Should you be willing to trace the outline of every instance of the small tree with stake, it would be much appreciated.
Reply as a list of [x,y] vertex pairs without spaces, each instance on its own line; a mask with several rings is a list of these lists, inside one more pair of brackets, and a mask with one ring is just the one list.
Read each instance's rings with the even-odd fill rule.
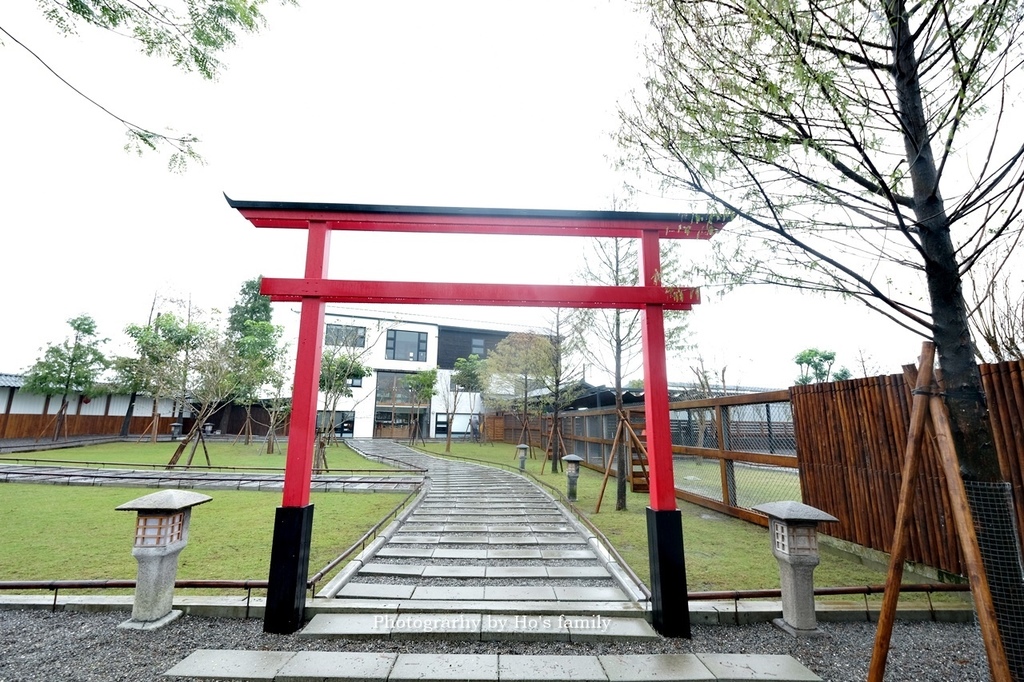
[[51,396],[61,394],[61,405],[55,417],[52,440],[57,441],[61,435],[67,437],[66,422],[68,407],[68,396],[74,392],[89,397],[100,374],[110,365],[99,347],[107,340],[96,338],[96,326],[92,317],[84,314],[67,321],[74,333],[59,344],[48,344],[43,354],[28,371],[25,382],[21,390],[25,392]]

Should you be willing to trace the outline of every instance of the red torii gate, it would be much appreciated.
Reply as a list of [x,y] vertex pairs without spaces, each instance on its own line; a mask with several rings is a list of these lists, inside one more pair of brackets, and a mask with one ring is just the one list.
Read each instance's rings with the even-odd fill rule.
[[[653,625],[664,635],[690,637],[681,516],[675,505],[664,335],[664,310],[686,310],[700,301],[698,289],[661,286],[659,239],[706,239],[721,230],[728,219],[706,215],[630,212],[493,209],[238,201],[224,198],[256,227],[308,230],[304,278],[296,279],[263,278],[261,292],[275,301],[301,301],[300,324],[282,506],[276,512],[264,628],[266,632],[289,633],[296,631],[303,621],[313,509],[309,502],[326,302],[536,306],[641,309],[647,446],[649,458],[650,502],[647,513]],[[641,241],[641,286],[600,286],[431,283],[386,281],[343,281],[326,279],[332,230],[637,238]]]

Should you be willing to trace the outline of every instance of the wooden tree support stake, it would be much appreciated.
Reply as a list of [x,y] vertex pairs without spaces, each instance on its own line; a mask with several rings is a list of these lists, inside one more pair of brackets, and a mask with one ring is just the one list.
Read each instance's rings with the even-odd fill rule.
[[982,561],[964,485],[959,469],[946,408],[936,390],[932,377],[934,358],[934,343],[926,342],[922,345],[921,366],[916,379],[896,523],[883,603],[879,618],[867,682],[882,682],[884,675],[899,594],[919,466],[920,453],[925,433],[934,434],[938,455],[951,501],[955,523],[983,638],[992,678],[996,682],[1012,682]]

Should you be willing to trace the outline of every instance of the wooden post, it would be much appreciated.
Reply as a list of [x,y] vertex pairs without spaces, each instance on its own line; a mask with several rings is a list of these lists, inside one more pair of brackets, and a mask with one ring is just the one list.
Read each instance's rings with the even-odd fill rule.
[[908,434],[894,534],[891,549],[883,602],[879,617],[867,680],[871,682],[882,682],[885,670],[902,578],[904,559],[908,537],[909,524],[911,519],[920,460],[919,456],[928,412],[928,404],[934,358],[934,344],[926,341],[922,346],[919,370],[913,394],[910,426]]
[[994,682],[1013,682],[998,626],[989,586],[985,572],[963,480],[961,476],[952,437],[952,433],[945,406],[939,396],[932,395],[930,399],[930,410],[941,464],[951,501],[953,514],[978,619],[989,663],[991,676]]

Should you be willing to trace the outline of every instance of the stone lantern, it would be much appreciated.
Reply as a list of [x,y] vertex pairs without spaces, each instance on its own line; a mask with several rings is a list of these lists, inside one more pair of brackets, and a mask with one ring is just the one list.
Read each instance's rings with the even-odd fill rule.
[[138,564],[136,589],[131,619],[120,624],[121,628],[153,630],[159,628],[178,618],[182,612],[172,610],[173,595],[178,556],[187,544],[191,508],[212,500],[210,496],[190,491],[176,490],[162,490],[136,499],[118,506],[117,510],[138,512],[132,553]]
[[796,501],[783,501],[758,505],[752,508],[769,516],[769,532],[773,553],[779,564],[783,612],[783,618],[773,621],[776,625],[793,636],[812,636],[820,634],[816,621],[813,587],[813,571],[820,561],[817,538],[817,525],[822,522],[837,522],[838,518],[810,506]]
[[580,464],[584,459],[574,454],[570,454],[561,458],[567,475],[567,497],[569,501],[573,502],[577,501],[577,486],[580,470]]

